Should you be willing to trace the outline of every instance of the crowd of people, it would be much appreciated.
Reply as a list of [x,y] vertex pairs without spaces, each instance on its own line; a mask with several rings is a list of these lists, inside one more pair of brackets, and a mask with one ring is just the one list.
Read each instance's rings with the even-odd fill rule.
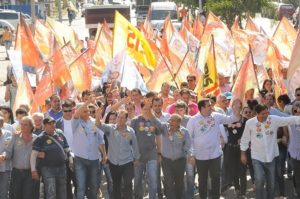
[[[300,195],[300,87],[295,90],[294,96],[280,95],[276,100],[273,91],[274,82],[270,79],[266,80],[257,98],[252,94],[246,94],[247,101],[233,100],[227,78],[220,75],[220,92],[218,96],[208,95],[198,100],[194,91],[197,83],[196,75],[189,75],[179,88],[174,88],[167,82],[163,83],[159,94],[151,91],[143,96],[141,91],[137,88],[130,91],[119,87],[114,83],[105,83],[100,89],[83,91],[79,99],[61,100],[58,94],[52,95],[39,112],[31,113],[29,104],[23,104],[13,112],[12,106],[0,105],[0,199],[39,199],[41,192],[48,199],[70,199],[74,196],[78,199],[96,199],[105,176],[109,198],[120,199],[143,198],[146,187],[150,198],[189,199],[194,197],[195,188],[197,183],[200,198],[220,198],[221,193],[234,186],[237,197],[246,198],[247,172],[249,170],[257,199],[280,197],[286,196],[284,178],[285,170],[293,178],[295,194]],[[198,174],[198,183],[194,181]]]

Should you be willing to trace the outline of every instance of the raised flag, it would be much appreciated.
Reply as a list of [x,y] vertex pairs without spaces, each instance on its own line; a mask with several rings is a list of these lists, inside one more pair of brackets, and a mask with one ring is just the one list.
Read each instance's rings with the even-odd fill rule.
[[34,40],[36,45],[39,50],[39,51],[43,57],[44,60],[48,60],[52,55],[54,52],[54,35],[51,30],[44,25],[39,19],[36,19],[35,21]]
[[127,54],[137,61],[141,62],[147,67],[152,70],[156,67],[156,62],[155,57],[149,44],[140,31],[136,28],[124,17],[117,11],[116,11],[115,15],[113,45],[113,56],[114,56],[126,48]]
[[245,30],[256,32],[260,32],[260,30],[251,17],[252,16],[248,16],[245,27]]
[[89,54],[89,49],[88,49],[85,51],[74,60],[73,63],[70,64],[69,68],[71,76],[73,81],[73,85],[76,90],[80,92],[85,91],[83,90],[90,89],[91,87],[92,75],[91,62]]
[[291,58],[289,66],[288,71],[287,79],[289,80],[289,86],[288,90],[293,93],[294,93],[295,89],[299,87],[300,85],[300,58],[299,60],[300,54],[300,36],[298,32],[298,36],[295,43]]
[[201,21],[200,16],[198,16],[194,22],[193,25],[193,34],[200,42],[204,29],[204,27]]
[[54,86],[51,77],[50,73],[48,73],[43,75],[36,88],[36,90],[34,96],[34,100],[35,104],[39,106],[43,106],[45,104],[45,100],[49,98],[54,92]]

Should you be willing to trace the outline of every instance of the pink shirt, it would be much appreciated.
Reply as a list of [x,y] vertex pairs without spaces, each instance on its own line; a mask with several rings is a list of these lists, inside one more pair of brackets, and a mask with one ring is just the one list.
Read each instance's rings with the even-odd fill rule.
[[[192,102],[190,102],[188,106],[188,114],[191,116],[193,116],[197,114],[199,110],[198,109],[198,105],[196,103]],[[170,105],[168,111],[171,115],[172,114],[175,112],[175,102],[174,104]]]

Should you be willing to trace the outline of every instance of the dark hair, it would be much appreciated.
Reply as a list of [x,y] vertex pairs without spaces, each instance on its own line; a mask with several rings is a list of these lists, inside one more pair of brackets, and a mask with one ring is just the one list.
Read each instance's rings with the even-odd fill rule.
[[0,108],[1,111],[2,109],[8,112],[10,116],[10,124],[13,124],[15,122],[14,119],[13,111],[12,110],[9,106],[5,105],[1,105]]
[[62,105],[62,108],[68,108],[73,107],[73,105],[71,101],[67,100],[65,100]]
[[180,87],[188,87],[188,83],[186,82],[182,82],[180,85]]
[[253,99],[254,100],[247,100],[247,105],[249,108],[249,109],[253,111],[254,109],[255,111],[255,107],[259,104],[257,100]]
[[143,101],[141,101],[141,107],[142,109],[145,105],[145,102]]
[[266,110],[268,110],[268,107],[265,105],[259,104],[255,106],[255,112],[258,114],[263,111]]
[[272,100],[275,100],[275,95],[272,93],[268,93],[264,96],[266,97],[270,96],[274,99]]
[[208,98],[204,98],[198,101],[198,110],[201,111],[201,108],[205,108],[206,104],[206,103],[210,101]]
[[140,95],[142,95],[141,90],[137,88],[134,89],[130,92],[136,92]]
[[196,80],[196,76],[194,75],[189,75],[188,74],[187,79],[189,78],[193,78],[192,79]]
[[295,89],[295,93],[298,91],[300,91],[300,87],[299,87]]
[[183,101],[182,100],[178,100],[175,104],[175,108],[183,108],[187,110],[188,108],[187,104]]
[[181,96],[185,94],[186,94],[190,95],[190,91],[187,89],[185,88],[181,90],[180,93]]
[[80,97],[85,98],[83,97],[88,96],[92,93],[91,92],[90,90],[85,90],[82,92],[82,96]]
[[51,101],[56,97],[58,97],[60,99],[59,95],[55,94],[54,94],[50,97],[50,101]]
[[[268,79],[264,80],[263,84],[262,89],[265,89],[266,91],[265,85],[268,81],[269,82],[273,85],[273,81],[271,79]],[[273,89],[272,88],[272,90],[273,90]]]
[[284,95],[280,95],[277,99],[278,102],[282,101],[286,106],[288,104],[291,103],[291,101],[288,95],[286,94],[282,94]]
[[205,98],[209,98],[209,99],[214,101],[215,103],[217,99],[217,97],[211,94],[209,94],[205,96],[207,97]]
[[154,97],[152,100],[152,104],[155,100],[157,103],[157,101],[161,102],[162,105],[163,103],[163,99],[159,97]]
[[117,116],[117,112],[113,111],[110,111],[107,115],[104,122],[105,124],[109,124],[109,119],[111,115],[113,115]]
[[16,113],[16,117],[18,115],[25,114],[23,115],[28,116],[28,112],[26,110],[22,108],[18,108],[15,113]]
[[156,97],[156,93],[152,91],[148,92],[145,96],[147,98],[153,98],[151,97],[155,98]]
[[265,95],[269,92],[265,89],[263,89],[259,91],[260,95],[264,98],[265,98]]

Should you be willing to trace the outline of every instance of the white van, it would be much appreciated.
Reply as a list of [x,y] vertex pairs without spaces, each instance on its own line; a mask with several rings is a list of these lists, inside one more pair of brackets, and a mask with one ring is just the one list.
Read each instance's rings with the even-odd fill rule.
[[150,11],[151,9],[150,21],[154,29],[157,29],[162,26],[163,23],[165,19],[169,14],[170,17],[172,22],[178,22],[178,18],[177,5],[173,2],[153,2],[152,1]]
[[15,29],[17,29],[17,25],[19,24],[20,20],[20,15],[21,13],[27,23],[30,24],[31,24],[31,20],[32,21],[30,16],[29,15],[14,11],[15,10],[3,10],[1,11],[0,12],[0,18],[1,20],[5,20],[7,21],[14,26]]

